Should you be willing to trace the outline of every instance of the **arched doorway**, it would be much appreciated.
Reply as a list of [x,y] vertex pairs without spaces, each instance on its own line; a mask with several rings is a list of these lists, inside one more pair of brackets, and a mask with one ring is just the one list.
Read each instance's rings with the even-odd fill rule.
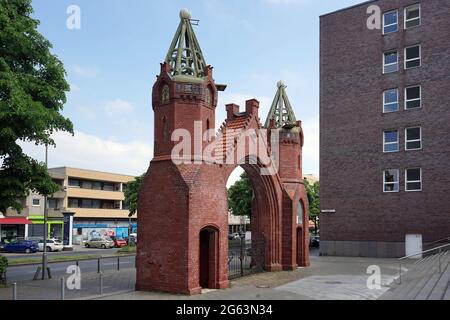
[[216,288],[216,284],[218,276],[218,249],[219,233],[217,228],[211,226],[207,226],[202,229],[199,234],[199,256],[199,284],[201,288]]

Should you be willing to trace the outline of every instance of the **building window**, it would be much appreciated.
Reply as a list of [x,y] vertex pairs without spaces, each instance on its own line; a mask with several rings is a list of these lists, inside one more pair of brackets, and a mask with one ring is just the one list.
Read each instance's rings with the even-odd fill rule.
[[69,204],[68,202],[69,208],[79,208],[79,200],[75,198],[69,198]]
[[106,191],[115,191],[115,189],[114,184],[108,183],[104,183],[103,186],[103,190]]
[[397,32],[398,30],[398,12],[396,11],[390,11],[392,12],[388,12],[383,15],[383,34],[387,34]]
[[415,127],[411,128],[406,128],[405,131],[405,149],[409,151],[410,150],[420,150],[422,147],[422,132],[421,127]]
[[410,86],[412,87],[407,87],[405,90],[405,109],[407,110],[411,109],[420,108],[421,106],[421,86]]
[[166,84],[164,84],[161,91],[161,102],[164,103],[165,103],[169,102],[170,98],[170,90],[168,85]]
[[383,145],[384,145],[383,149],[385,153],[394,152],[395,152],[399,151],[399,134],[398,130],[391,130],[387,131],[384,131],[383,136]]
[[383,174],[384,189],[383,189],[385,193],[394,192],[399,192],[399,170],[397,169],[388,169],[390,170],[385,170]]
[[406,169],[405,172],[405,190],[408,191],[421,191],[422,189],[422,172],[421,168],[413,168],[411,169]]
[[392,50],[394,51],[389,51],[384,53],[383,58],[383,71],[384,73],[388,73],[397,72],[398,70],[398,51],[396,50]]
[[405,69],[415,68],[416,67],[420,67],[421,65],[421,46],[419,45],[409,47],[405,48]]
[[69,179],[69,181],[68,182],[70,187],[80,187],[80,180],[76,179]]
[[90,181],[82,181],[82,188],[85,189],[92,189],[93,187],[93,183]]
[[37,206],[35,207],[40,206],[40,199],[32,199],[32,206]]
[[90,199],[82,199],[82,206],[80,207],[85,208],[92,208],[92,200]]
[[92,200],[92,208],[96,209],[100,209],[101,207],[101,200]]
[[383,106],[383,112],[385,113],[394,112],[398,111],[399,107],[399,90],[397,89],[392,89],[384,91]]
[[416,4],[405,8],[404,17],[405,15],[405,29],[407,29],[415,27],[420,26],[421,22],[421,8],[420,4]]
[[208,106],[211,106],[212,104],[212,97],[213,95],[210,88],[208,87],[206,88],[205,97],[205,101]]
[[59,209],[58,206],[58,200],[56,199],[48,199],[48,207],[51,209]]
[[303,203],[300,201],[297,208],[297,224],[303,224],[303,211],[304,211],[303,207]]

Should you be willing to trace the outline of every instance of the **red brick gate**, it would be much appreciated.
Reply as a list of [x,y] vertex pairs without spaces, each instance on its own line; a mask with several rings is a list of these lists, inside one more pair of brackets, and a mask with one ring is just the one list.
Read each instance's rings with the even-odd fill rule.
[[[301,161],[303,138],[300,121],[296,121],[285,92],[285,86],[281,81],[268,118],[263,128],[258,115],[259,102],[253,99],[246,102],[245,111],[240,112],[239,106],[232,104],[226,106],[227,118],[216,134],[211,134],[215,129],[215,112],[219,90],[224,90],[224,85],[216,85],[212,76],[212,67],[206,65],[190,22],[190,16],[187,11],[182,11],[180,24],[171,47],[153,89],[152,100],[155,120],[154,131],[154,156],[139,194],[138,216],[139,234],[137,261],[137,290],[156,290],[189,294],[200,293],[202,288],[224,288],[228,286],[228,225],[227,216],[228,210],[226,182],[232,171],[239,165],[246,171],[251,181],[255,195],[252,205],[252,239],[265,241],[264,267],[266,271],[291,270],[297,267],[309,265],[308,240],[308,202],[302,178]],[[278,167],[272,158],[279,158]],[[188,144],[193,148],[182,148]]]

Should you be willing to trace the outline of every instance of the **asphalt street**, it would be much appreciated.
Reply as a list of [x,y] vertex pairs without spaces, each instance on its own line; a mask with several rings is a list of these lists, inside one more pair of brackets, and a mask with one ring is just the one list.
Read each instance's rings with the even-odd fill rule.
[[[9,266],[7,270],[7,282],[9,283],[29,281],[33,279],[35,273],[39,265],[15,266]],[[68,267],[75,264],[75,262],[57,262],[55,263],[50,263],[49,265],[51,272],[52,278],[60,278],[64,276],[69,276],[70,274],[66,273]],[[84,261],[80,261],[79,264],[81,274],[91,272],[97,272],[98,268],[98,260],[88,260]],[[117,270],[118,258],[113,258],[101,259],[100,263],[101,271],[106,271]],[[135,256],[128,256],[126,257],[120,257],[120,268],[135,268]]]

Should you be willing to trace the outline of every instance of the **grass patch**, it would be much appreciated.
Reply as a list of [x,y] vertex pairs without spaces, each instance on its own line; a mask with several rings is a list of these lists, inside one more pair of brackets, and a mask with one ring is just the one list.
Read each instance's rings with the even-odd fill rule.
[[[73,260],[95,259],[101,258],[103,256],[99,255],[75,255],[73,256],[48,256],[48,262],[61,262]],[[38,263],[42,262],[42,258],[38,258],[21,258],[10,260],[9,261],[9,266],[14,265],[27,264]]]
[[125,246],[121,248],[118,251],[118,253],[136,253],[136,246]]

